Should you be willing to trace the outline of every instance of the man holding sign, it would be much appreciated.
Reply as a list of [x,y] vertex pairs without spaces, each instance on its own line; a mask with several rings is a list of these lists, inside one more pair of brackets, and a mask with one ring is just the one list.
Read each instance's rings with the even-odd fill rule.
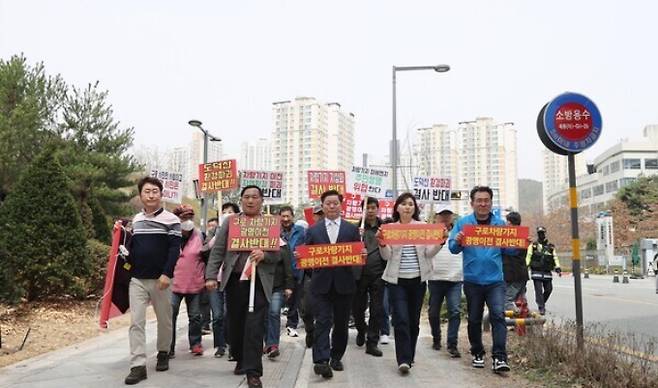
[[[314,373],[330,379],[333,375],[332,369],[336,371],[342,371],[344,367],[341,361],[346,349],[348,338],[348,326],[352,297],[356,290],[356,284],[353,269],[349,266],[340,266],[336,267],[320,268],[312,270],[311,289],[315,321],[313,351]],[[319,221],[306,232],[306,245],[334,244],[339,243],[360,242],[360,236],[358,228],[348,222],[343,221],[340,216],[343,197],[337,190],[328,190],[321,195],[322,208],[324,213],[324,219]]]
[[493,362],[492,368],[495,373],[506,372],[511,370],[507,363],[506,342],[507,332],[504,313],[505,289],[502,266],[502,248],[494,246],[482,246],[466,245],[467,239],[463,230],[466,225],[504,226],[505,222],[499,218],[495,217],[491,211],[492,207],[493,191],[488,186],[476,186],[470,191],[471,205],[474,212],[460,219],[451,231],[449,239],[449,249],[454,255],[463,252],[463,264],[464,292],[467,298],[468,314],[468,335],[471,346],[472,366],[476,368],[484,368],[484,348],[482,342],[482,321],[485,302],[489,309],[489,315],[492,328],[493,344],[492,350]]
[[[270,220],[266,220],[262,215],[263,194],[260,188],[252,185],[241,189],[240,200],[243,212],[238,215],[233,215],[224,219],[220,228],[216,235],[216,241],[211,252],[206,270],[206,286],[210,291],[219,286],[221,291],[225,291],[227,296],[227,313],[229,320],[229,342],[232,354],[237,362],[234,373],[247,375],[248,387],[262,387],[260,379],[263,372],[262,360],[264,329],[264,324],[271,299],[276,264],[282,259],[279,251],[264,251],[264,249],[242,249],[247,243],[264,241],[266,243],[272,239],[251,237],[247,242],[236,238],[229,238],[230,229],[237,225],[254,224],[268,226]],[[246,276],[255,279],[255,287],[251,287],[250,281],[245,280]],[[278,228],[275,237],[278,246]],[[252,235],[259,231],[254,228]],[[221,277],[217,278],[222,267]],[[280,226],[276,220],[276,227]],[[253,306],[253,312],[249,311]]]

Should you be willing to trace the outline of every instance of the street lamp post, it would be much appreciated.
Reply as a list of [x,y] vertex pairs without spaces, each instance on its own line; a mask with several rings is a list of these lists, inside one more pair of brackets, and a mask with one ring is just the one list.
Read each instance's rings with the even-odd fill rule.
[[396,71],[403,71],[432,70],[440,73],[449,71],[451,66],[443,64],[444,65],[424,66],[392,66],[392,84],[393,88],[392,97],[392,141],[390,154],[391,154],[392,185],[393,193],[393,197],[397,199],[398,193],[398,185],[397,178],[398,162],[397,131],[396,106]]
[[[203,154],[203,162],[204,164],[208,163],[208,141],[221,141],[221,139],[214,136],[207,131],[202,127],[202,122],[198,120],[191,120],[187,123],[191,126],[196,127],[201,130],[204,135]],[[201,193],[201,214],[200,216],[201,230],[204,234],[206,231],[206,226],[208,201],[206,199],[204,193]]]

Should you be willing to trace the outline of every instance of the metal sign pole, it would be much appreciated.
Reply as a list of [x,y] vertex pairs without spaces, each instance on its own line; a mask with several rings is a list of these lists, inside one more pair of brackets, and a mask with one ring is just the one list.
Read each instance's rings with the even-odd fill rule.
[[573,255],[572,266],[575,290],[576,321],[577,329],[577,343],[579,350],[583,350],[583,319],[582,292],[580,272],[580,243],[579,238],[578,215],[577,193],[576,186],[575,161],[575,153],[568,153],[569,189],[570,206],[571,210],[572,248]]

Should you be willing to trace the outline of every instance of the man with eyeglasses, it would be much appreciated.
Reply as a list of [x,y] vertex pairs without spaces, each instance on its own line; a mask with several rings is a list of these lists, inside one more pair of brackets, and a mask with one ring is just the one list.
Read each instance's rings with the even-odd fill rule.
[[463,252],[463,263],[464,293],[467,299],[468,317],[468,336],[471,347],[472,366],[476,368],[484,368],[485,364],[484,357],[485,352],[482,340],[482,324],[484,305],[488,306],[493,338],[492,354],[493,360],[492,370],[497,373],[507,372],[511,369],[507,363],[506,342],[507,333],[504,314],[505,288],[502,266],[502,254],[505,249],[494,247],[464,246],[464,236],[463,229],[464,225],[479,225],[504,226],[505,222],[492,213],[493,190],[486,186],[476,186],[470,191],[470,196],[473,213],[460,219],[451,231],[449,239],[449,249],[454,255]]

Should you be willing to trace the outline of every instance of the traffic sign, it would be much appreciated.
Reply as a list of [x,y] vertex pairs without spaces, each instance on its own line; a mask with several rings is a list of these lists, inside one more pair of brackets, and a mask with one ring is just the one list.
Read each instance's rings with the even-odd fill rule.
[[593,145],[601,135],[602,120],[600,112],[594,102],[582,94],[567,92],[556,97],[541,109],[537,122],[538,135],[546,147],[557,154],[579,153]]

